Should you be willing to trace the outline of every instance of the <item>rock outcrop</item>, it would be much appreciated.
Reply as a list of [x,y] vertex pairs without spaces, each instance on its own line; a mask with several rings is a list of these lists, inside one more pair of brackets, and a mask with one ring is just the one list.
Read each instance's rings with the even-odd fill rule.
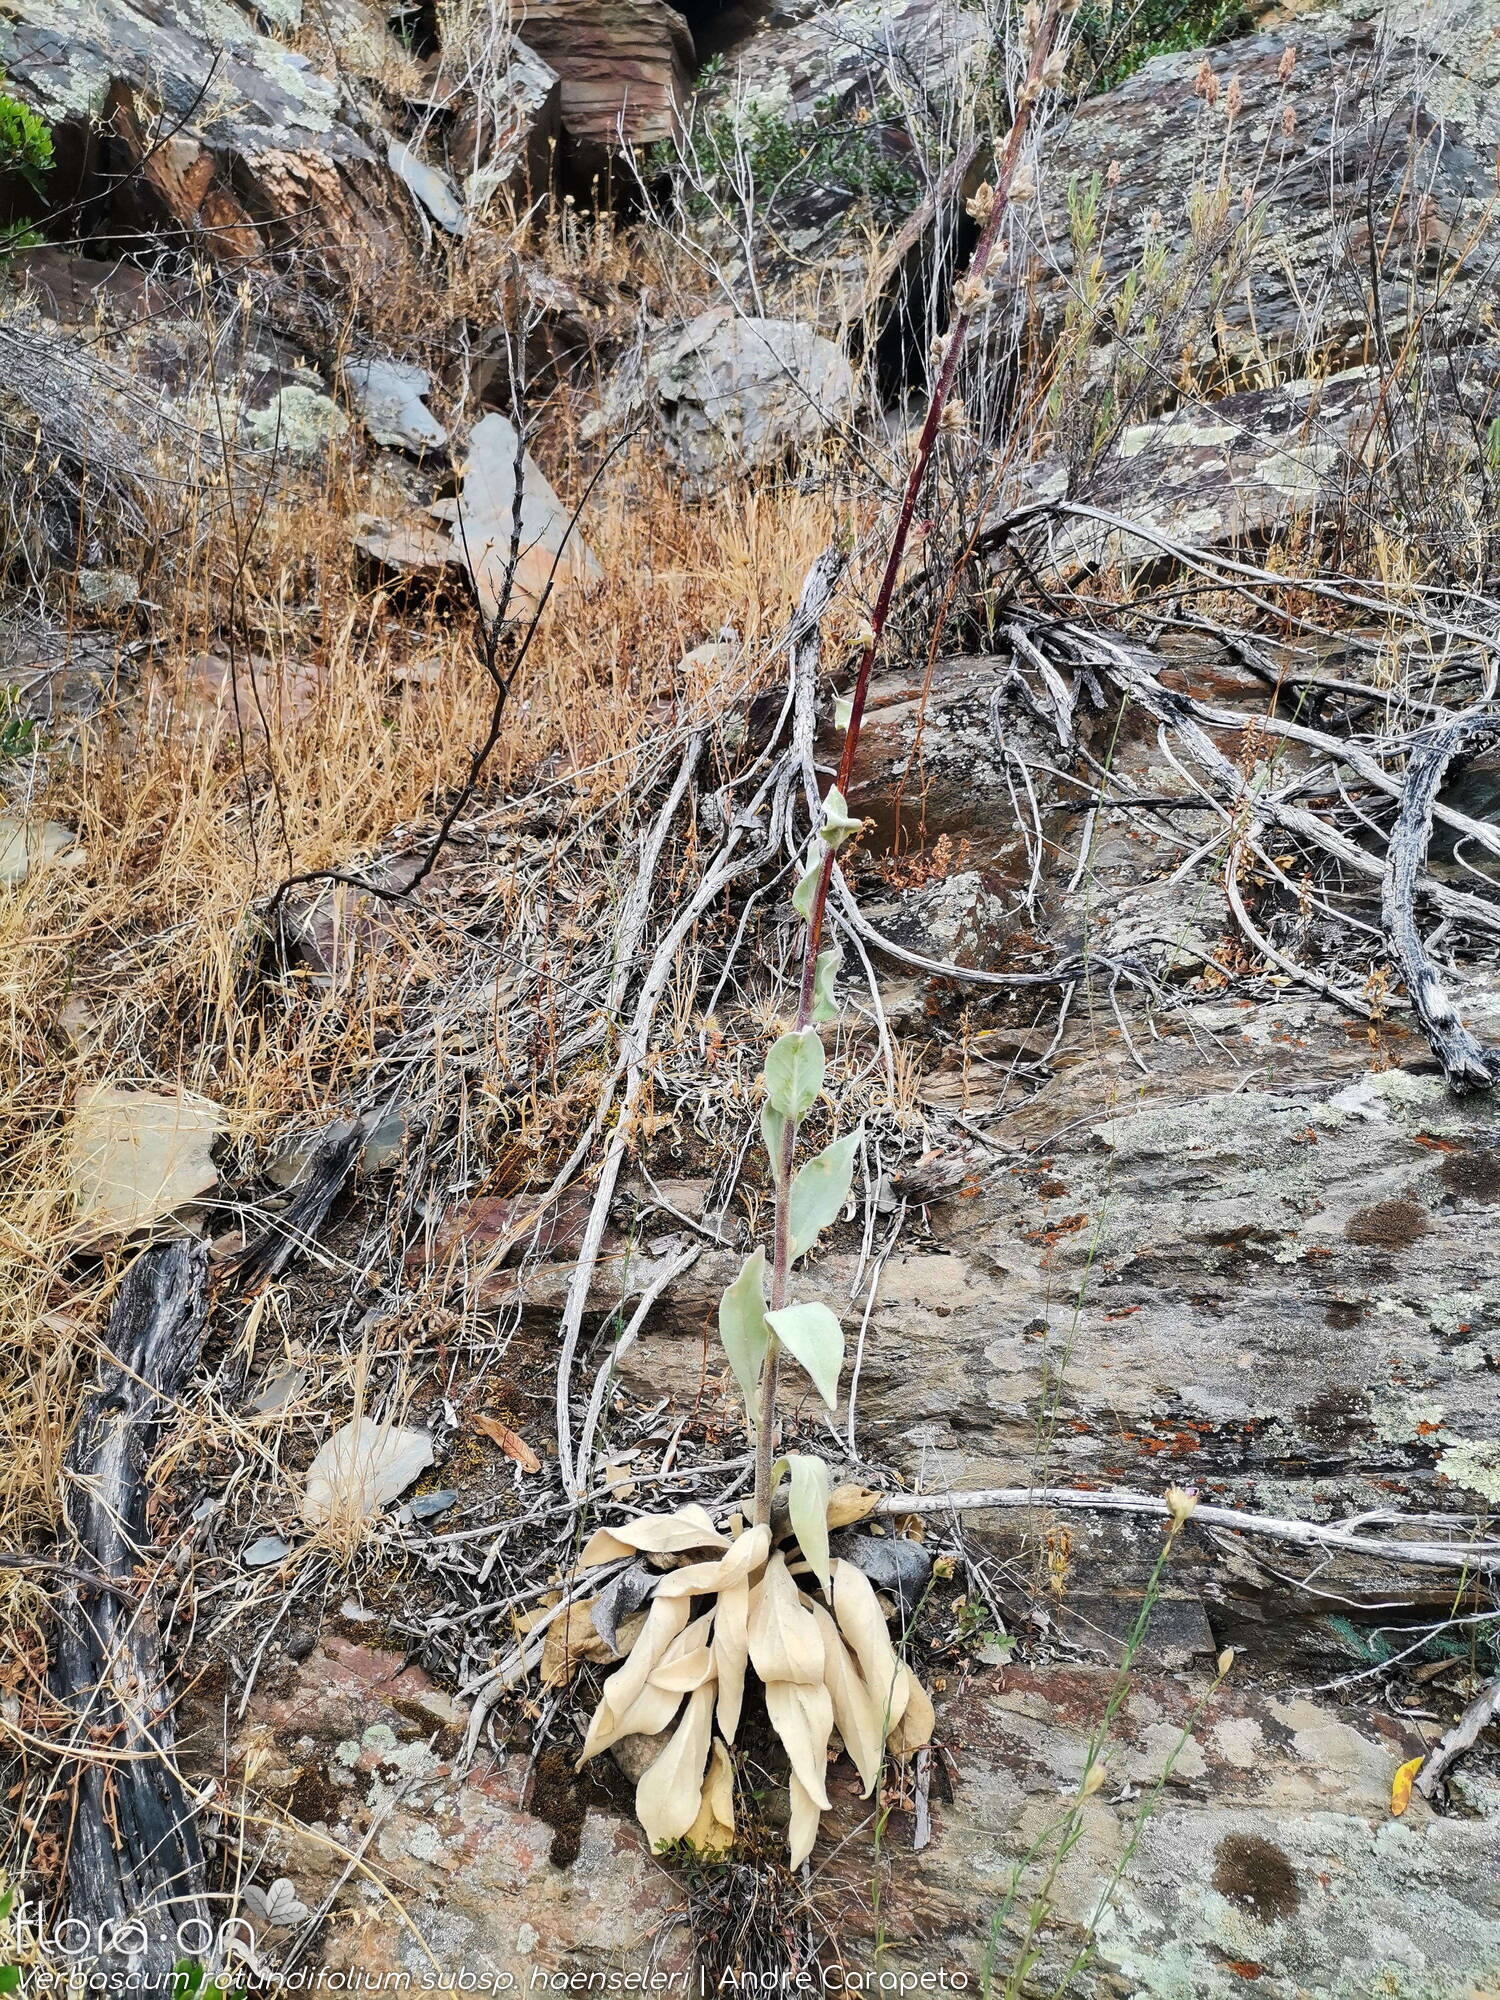
[[[1491,157],[1500,129],[1486,85],[1495,72],[1494,12],[1485,0],[1447,7],[1357,4],[1302,14],[1269,31],[1210,48],[1156,56],[1114,89],[1083,102],[1047,149],[1040,195],[999,278],[1001,318],[1024,298],[1046,336],[1080,315],[1080,274],[1089,269],[1088,293],[1111,315],[1128,281],[1136,288],[1124,321],[1110,328],[1143,361],[1163,353],[1164,368],[1145,368],[1140,415],[1167,401],[1184,362],[1232,387],[1355,365],[1390,365],[1412,325],[1416,282],[1430,296],[1420,309],[1430,338],[1462,343],[1483,333],[1482,306],[1498,242]],[[1200,285],[1214,273],[1215,313],[1184,313],[1183,285]],[[1120,359],[1100,346],[1101,365]]]
[[527,42],[561,78],[560,118],[574,172],[585,176],[603,173],[621,147],[642,151],[674,135],[696,63],[692,35],[682,15],[665,0],[524,0],[516,21]]
[[[229,3],[215,11],[211,29],[201,9],[173,0],[100,8],[75,0],[18,0],[0,21],[0,62],[8,87],[52,124],[58,164],[49,189],[50,199],[107,215],[114,236],[138,229],[225,263],[255,257],[265,248],[302,252],[346,278],[393,266],[408,234],[403,204],[386,168],[385,148],[338,75],[261,31],[250,11]],[[363,67],[399,63],[401,52],[377,18],[342,0],[340,70],[357,77]]]
[[656,434],[670,463],[690,483],[782,465],[796,452],[818,445],[852,412],[855,399],[854,374],[846,356],[837,345],[805,324],[741,315],[721,307],[704,313],[685,327],[658,340],[612,384],[604,408],[607,422],[622,430],[640,418]]

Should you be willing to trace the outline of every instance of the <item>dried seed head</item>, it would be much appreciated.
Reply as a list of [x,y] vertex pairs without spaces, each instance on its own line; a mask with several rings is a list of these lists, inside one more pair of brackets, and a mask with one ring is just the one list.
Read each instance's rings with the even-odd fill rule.
[[1218,1675],[1221,1679],[1228,1674],[1234,1664],[1236,1653],[1234,1648],[1224,1648],[1217,1657],[1216,1666]]
[[984,181],[976,188],[966,203],[966,212],[973,219],[981,223],[987,221],[993,213],[996,199],[996,191],[989,181]]
[[965,405],[962,399],[954,398],[945,403],[940,414],[939,429],[948,433],[962,433],[967,427],[967,414]]
[[1243,92],[1238,77],[1231,79],[1226,93],[1225,104],[1226,115],[1231,121],[1237,116],[1243,105]]
[[1092,1796],[1100,1790],[1106,1781],[1107,1771],[1106,1765],[1101,1761],[1097,1761],[1090,1765],[1084,1776],[1080,1787],[1079,1796],[1084,1799]]
[[1194,95],[1203,99],[1210,109],[1217,103],[1219,94],[1219,84],[1209,59],[1205,56],[1201,61],[1195,75],[1194,88]]
[[1284,50],[1278,64],[1277,73],[1278,80],[1283,83],[1290,80],[1296,65],[1298,51],[1296,44],[1288,44]]
[[1174,1534],[1191,1515],[1199,1501],[1196,1490],[1174,1486],[1167,1489],[1165,1501]]
[[929,362],[935,368],[940,368],[946,359],[951,343],[950,336],[945,333],[935,336],[929,347]]
[[987,286],[980,280],[970,276],[963,279],[954,288],[954,307],[957,312],[964,315],[972,314],[982,309],[988,302],[990,294]]
[[1054,50],[1048,57],[1042,67],[1040,77],[1043,87],[1049,89],[1060,89],[1066,80],[1066,56],[1062,51]]
[[1283,107],[1280,116],[1280,128],[1283,136],[1290,138],[1295,134],[1297,123],[1297,115],[1294,107],[1288,105]]
[[1119,185],[1122,174],[1121,164],[1117,158],[1110,161],[1106,171],[1106,185],[1112,189]]
[[1020,166],[1012,177],[1009,192],[1010,198],[1017,202],[1028,201],[1036,195],[1037,185],[1033,171],[1028,166]]

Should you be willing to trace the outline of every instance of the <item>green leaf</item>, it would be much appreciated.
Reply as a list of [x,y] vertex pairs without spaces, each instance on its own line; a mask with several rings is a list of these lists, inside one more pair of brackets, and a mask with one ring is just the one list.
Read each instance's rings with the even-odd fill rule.
[[857,1130],[830,1145],[800,1168],[792,1180],[789,1201],[791,1255],[794,1259],[812,1247],[821,1231],[835,1221],[848,1195],[852,1178],[853,1163],[862,1134]]
[[768,1053],[764,1074],[768,1097],[774,1110],[795,1121],[804,1117],[815,1101],[822,1086],[825,1063],[823,1045],[815,1028],[810,1028],[781,1035]]
[[12,1963],[0,1966],[0,1994],[8,1994],[18,1991],[21,1983],[21,1967]]
[[806,869],[793,892],[791,900],[794,909],[806,922],[811,923],[817,888],[822,870],[822,858],[819,852],[816,857],[807,864]]
[[835,981],[842,964],[842,950],[837,946],[833,946],[819,954],[815,968],[811,1017],[815,1023],[828,1022],[836,1019],[839,1011],[835,993]]
[[810,1302],[787,1307],[766,1315],[766,1320],[784,1346],[801,1365],[830,1409],[835,1406],[843,1357],[843,1333],[837,1318],[825,1305]]
[[842,731],[847,731],[852,719],[853,701],[851,695],[836,699],[834,713],[835,726]]
[[770,1161],[773,1181],[779,1184],[781,1176],[781,1154],[787,1119],[768,1100],[762,1107],[760,1119],[761,1135]]
[[[790,1473],[789,1516],[800,1550],[827,1592],[832,1589],[827,1518],[831,1481],[828,1467],[820,1458],[806,1454],[788,1454],[780,1462]],[[773,1473],[773,1486],[780,1473]]]
[[846,802],[840,788],[831,787],[824,801],[825,819],[820,831],[823,842],[835,851],[863,827],[863,820],[849,816]]
[[718,1314],[720,1339],[745,1399],[753,1425],[760,1379],[769,1343],[765,1311],[765,1254],[759,1247],[747,1259],[739,1275],[721,1297]]

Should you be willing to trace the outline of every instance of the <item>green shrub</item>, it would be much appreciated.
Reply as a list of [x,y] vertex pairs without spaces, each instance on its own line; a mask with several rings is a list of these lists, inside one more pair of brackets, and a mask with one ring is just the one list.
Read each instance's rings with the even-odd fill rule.
[[1077,70],[1079,81],[1092,91],[1106,90],[1125,80],[1152,57],[1198,47],[1222,38],[1248,25],[1248,14],[1241,0],[1086,0],[1077,17]]
[[[691,163],[684,190],[689,213],[706,216],[722,198],[743,199],[750,194],[772,212],[783,212],[812,194],[824,199],[843,190],[852,206],[863,206],[876,221],[887,223],[903,220],[919,197],[919,182],[911,167],[888,152],[881,138],[883,126],[901,115],[893,103],[851,110],[831,96],[815,104],[812,118],[793,121],[776,108],[752,104],[736,110],[717,109],[696,114],[681,155],[671,145],[656,148],[649,164],[652,173],[671,174],[686,160]],[[721,70],[721,58],[704,67],[702,82],[711,85]]]
[[36,192],[41,193],[54,160],[52,136],[44,121],[15,99],[0,94],[0,172],[19,174]]
[[[39,195],[54,162],[52,134],[43,120],[16,100],[0,92],[0,174],[17,175]],[[42,240],[30,223],[24,219],[0,224],[0,260],[12,252],[35,245]]]

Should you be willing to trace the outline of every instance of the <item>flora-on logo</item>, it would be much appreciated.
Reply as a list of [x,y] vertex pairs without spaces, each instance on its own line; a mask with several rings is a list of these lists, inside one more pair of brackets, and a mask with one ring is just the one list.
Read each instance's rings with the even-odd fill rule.
[[[161,1943],[164,1925],[151,1912],[95,1924],[73,1915],[52,1919],[12,1891],[0,1896],[0,1923],[6,1930],[0,1949],[0,1994],[19,1992],[39,1966],[48,1969],[71,1966],[78,1974],[101,1964],[131,1963]],[[180,1921],[169,1933],[176,1957],[169,1983],[160,1989],[174,2000],[209,2000],[237,1989],[236,1982],[209,1969],[254,1949],[254,1931],[245,1917],[227,1917],[217,1922],[193,1915]]]

